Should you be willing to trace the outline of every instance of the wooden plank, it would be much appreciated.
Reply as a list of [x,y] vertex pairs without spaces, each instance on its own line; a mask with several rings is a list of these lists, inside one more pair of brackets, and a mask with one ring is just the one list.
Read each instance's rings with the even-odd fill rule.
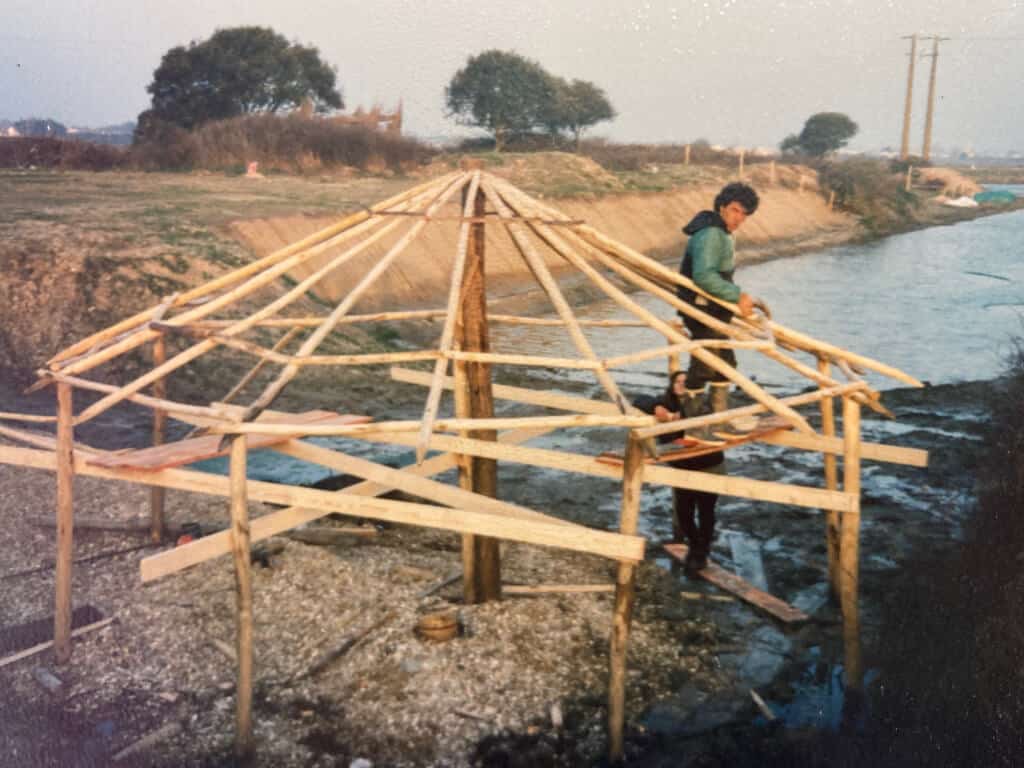
[[[658,463],[667,464],[676,461],[694,458],[722,451],[757,440],[777,432],[792,429],[791,425],[774,416],[762,420],[758,427],[746,434],[726,433],[715,433],[718,440],[701,440],[693,438],[684,438],[684,446],[670,448],[661,453],[655,458],[648,458],[647,463]],[[597,459],[603,463],[622,464],[622,457],[613,453],[602,453]]]
[[502,590],[504,595],[520,595],[571,594],[607,593],[615,592],[615,585],[611,584],[554,584],[532,585],[518,585],[504,584]]
[[61,382],[57,387],[57,442],[54,457],[56,473],[56,523],[55,611],[54,618],[54,653],[57,664],[62,665],[67,664],[71,657],[72,573],[73,545],[73,515],[75,470],[74,461],[73,392],[71,386]]
[[[207,435],[124,453],[113,453],[89,459],[92,466],[132,468],[152,471],[186,465],[195,462],[228,455],[229,449],[221,447],[221,437],[217,435]],[[355,415],[340,415],[327,411],[312,411],[301,414],[276,416],[256,423],[269,423],[286,420],[295,425],[310,424],[364,424],[371,421],[371,417]],[[247,435],[248,450],[264,448],[292,439],[287,435]]]
[[844,662],[844,679],[849,688],[860,690],[863,685],[859,612],[860,495],[861,491],[860,440],[860,405],[846,396],[843,400],[843,429],[844,451],[843,481],[844,489],[856,502],[852,509],[842,516],[840,536],[840,601],[843,620]]
[[[810,617],[805,613],[774,596],[757,588],[737,575],[722,568],[713,562],[709,562],[706,568],[700,571],[699,575],[707,581],[735,595],[741,599],[765,611],[786,624],[791,624],[807,621]],[[684,560],[688,550],[686,545],[679,543],[664,544],[664,550],[674,558],[680,561]]]
[[[506,385],[492,384],[493,395],[500,399],[542,406],[549,408],[574,412],[613,416],[619,414],[619,409],[613,403],[548,391],[541,391]],[[430,375],[425,372],[397,367],[391,367],[390,374],[395,381],[423,385],[429,384]],[[451,389],[455,386],[453,377],[446,377],[444,383],[445,389]]]
[[[928,466],[929,451],[901,446],[868,442],[862,442],[861,447],[861,459],[923,468]],[[764,443],[820,452],[837,456],[843,455],[843,440],[839,437],[824,435],[815,438],[791,433],[776,433],[758,438]]]
[[[154,487],[150,489],[150,506],[151,538],[154,543],[162,542],[164,532],[165,489]],[[153,410],[152,436],[153,446],[162,446],[166,441],[166,427],[168,415],[166,410],[159,408]],[[152,352],[152,359],[154,366],[158,366],[166,362],[166,340],[161,336],[154,340]],[[152,392],[157,399],[166,399],[167,389],[166,379],[161,379],[153,383]]]
[[235,755],[243,759],[252,752],[253,744],[252,706],[253,690],[253,629],[251,555],[247,492],[247,444],[241,436],[230,439],[230,465],[229,484],[231,525],[229,531],[233,556],[236,587],[236,614],[237,636],[236,652],[237,666],[236,701],[236,732]]

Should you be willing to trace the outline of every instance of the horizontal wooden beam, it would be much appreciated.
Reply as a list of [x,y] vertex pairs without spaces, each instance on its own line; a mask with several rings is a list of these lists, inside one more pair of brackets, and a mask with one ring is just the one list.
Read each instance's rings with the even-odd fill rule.
[[[505,385],[492,384],[494,396],[504,400],[541,406],[548,408],[574,412],[613,416],[619,414],[618,406],[610,402],[593,400],[577,396]],[[390,372],[392,380],[429,387],[432,377],[430,373],[397,367],[391,367]],[[444,387],[449,390],[454,389],[454,378],[449,376],[444,379]]]
[[[246,485],[248,498],[253,501],[293,506],[422,527],[432,528],[589,553],[617,560],[639,562],[644,557],[644,538],[591,529],[581,525],[518,519],[492,513],[422,504],[358,497],[342,493],[249,480]],[[191,470],[169,469],[152,472],[94,467],[88,464],[83,456],[75,455],[75,474],[197,492],[224,497],[230,497],[230,478]],[[0,446],[0,462],[56,471],[55,453],[26,448]],[[143,581],[155,578],[177,558],[178,550],[172,550],[142,561]],[[260,517],[250,522],[253,541],[257,539]],[[297,513],[290,528],[305,522],[301,513]]]
[[[928,451],[900,446],[868,442],[861,442],[861,459],[918,467],[927,467],[929,456]],[[844,455],[843,441],[841,437],[811,437],[794,433],[774,433],[755,438],[756,441],[788,447],[837,455]]]

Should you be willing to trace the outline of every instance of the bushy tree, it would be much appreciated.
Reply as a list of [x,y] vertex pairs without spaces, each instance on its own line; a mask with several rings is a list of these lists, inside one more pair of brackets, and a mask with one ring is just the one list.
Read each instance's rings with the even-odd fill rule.
[[263,27],[246,26],[218,30],[209,39],[173,48],[166,52],[147,89],[152,98],[151,108],[139,116],[140,127],[158,120],[190,129],[208,120],[223,119],[251,112],[273,112],[295,108],[306,98],[311,98],[319,111],[343,106],[342,97],[336,86],[336,71],[321,60],[318,49],[293,43],[271,29]]
[[577,151],[583,132],[588,128],[600,122],[612,119],[617,115],[603,89],[590,82],[576,79],[569,82],[557,77],[553,79],[554,89],[554,97],[544,121],[550,132],[555,133],[565,130],[572,134]]
[[792,152],[815,156],[821,156],[845,146],[858,130],[858,125],[845,114],[834,112],[821,112],[813,115],[807,119],[800,134],[790,134],[780,144],[780,149],[785,153]]
[[539,64],[514,53],[495,50],[489,50],[469,58],[465,67],[456,72],[445,91],[447,111],[461,123],[482,128],[495,135],[495,150],[500,152],[510,135],[529,132],[544,126],[554,95],[554,81]]

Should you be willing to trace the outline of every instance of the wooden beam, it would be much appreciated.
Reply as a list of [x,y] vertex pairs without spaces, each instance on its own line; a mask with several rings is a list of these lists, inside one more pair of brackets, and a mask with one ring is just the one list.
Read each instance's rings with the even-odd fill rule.
[[[598,415],[616,416],[619,412],[618,407],[609,402],[593,400],[577,396],[505,385],[493,384],[492,389],[495,397],[505,400],[536,405],[554,409]],[[430,375],[424,372],[392,366],[390,373],[393,380],[405,383],[428,385],[430,381]],[[453,377],[447,377],[444,381],[444,385],[448,390],[454,387]]]
[[[635,596],[636,573],[634,563],[619,562],[617,574],[614,611],[610,642],[608,719],[609,741],[609,760],[613,765],[623,760],[624,754],[623,736],[625,713],[626,659],[629,633]],[[637,528],[644,475],[644,450],[641,440],[631,433],[626,444],[620,519],[620,532],[625,535],[635,535]]]
[[0,420],[7,420],[31,423],[54,423],[58,420],[56,416],[50,416],[14,413],[8,412],[0,412]]
[[[162,541],[164,534],[165,489],[153,486],[150,490],[150,534],[152,542],[157,543]],[[165,441],[166,432],[167,414],[166,410],[159,408],[153,410],[152,441],[154,446],[162,445]],[[154,366],[158,366],[166,362],[166,342],[164,337],[160,336],[153,342],[152,356]],[[155,397],[162,400],[166,398],[167,390],[166,379],[160,379],[153,383],[152,392]]]
[[[828,435],[813,437],[788,432],[786,433],[775,433],[756,438],[757,441],[771,444],[824,453],[827,457],[844,455],[843,438]],[[928,451],[901,446],[866,442],[861,442],[861,459],[923,468],[928,466]]]
[[[174,550],[174,561],[166,564],[163,552],[143,562],[143,573],[152,573],[151,578],[158,578],[230,552],[230,540],[227,532],[219,532],[202,538]],[[330,510],[308,509],[296,505],[256,518],[251,524],[251,540],[255,542],[286,531],[298,525],[315,521],[330,513]],[[455,466],[456,457],[449,453],[427,459],[423,464],[405,467],[401,471],[414,476],[424,477],[443,472]],[[358,497],[380,496],[393,490],[393,486],[373,481],[364,481],[338,491],[338,493]],[[511,443],[523,442],[545,434],[545,430],[513,430],[499,436],[499,441]],[[143,581],[149,580],[144,574]]]
[[[827,510],[825,514],[826,528],[825,534],[827,558],[827,574],[830,592],[834,599],[840,595],[839,561],[840,541],[840,514],[834,510]],[[825,439],[830,439],[842,443],[835,436],[834,401],[832,397],[824,397],[820,402],[822,425],[822,433]],[[824,455],[824,470],[825,486],[827,490],[838,490],[838,483],[836,455],[827,451]],[[825,376],[829,375],[829,361],[823,357],[818,357],[818,372]]]
[[242,759],[248,758],[253,749],[252,706],[253,684],[253,629],[251,560],[247,492],[247,448],[245,438],[235,436],[231,439],[229,484],[231,525],[230,533],[236,583],[237,665],[236,702],[236,731],[235,754]]
[[56,473],[57,491],[56,516],[57,524],[56,535],[57,541],[55,577],[54,652],[57,664],[64,665],[70,661],[71,655],[72,575],[73,541],[73,513],[75,472],[73,446],[74,439],[73,422],[73,392],[71,386],[61,382],[57,387],[57,447],[53,455]]
[[843,429],[844,451],[843,483],[845,492],[854,502],[853,507],[842,515],[840,539],[840,598],[843,620],[844,656],[844,674],[847,687],[859,691],[863,685],[863,674],[861,660],[859,609],[859,566],[861,477],[860,456],[860,405],[847,396],[843,401]]
[[582,360],[575,358],[558,358],[554,357],[501,353],[461,351],[452,351],[442,354],[446,358],[466,362],[529,366],[537,367],[588,370],[597,370],[602,368],[600,361]]

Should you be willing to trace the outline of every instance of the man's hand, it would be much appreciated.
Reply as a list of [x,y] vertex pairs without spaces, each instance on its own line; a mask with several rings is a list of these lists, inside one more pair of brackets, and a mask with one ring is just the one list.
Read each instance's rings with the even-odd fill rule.
[[755,304],[755,298],[746,293],[741,293],[737,303],[741,315],[745,317],[752,314]]

